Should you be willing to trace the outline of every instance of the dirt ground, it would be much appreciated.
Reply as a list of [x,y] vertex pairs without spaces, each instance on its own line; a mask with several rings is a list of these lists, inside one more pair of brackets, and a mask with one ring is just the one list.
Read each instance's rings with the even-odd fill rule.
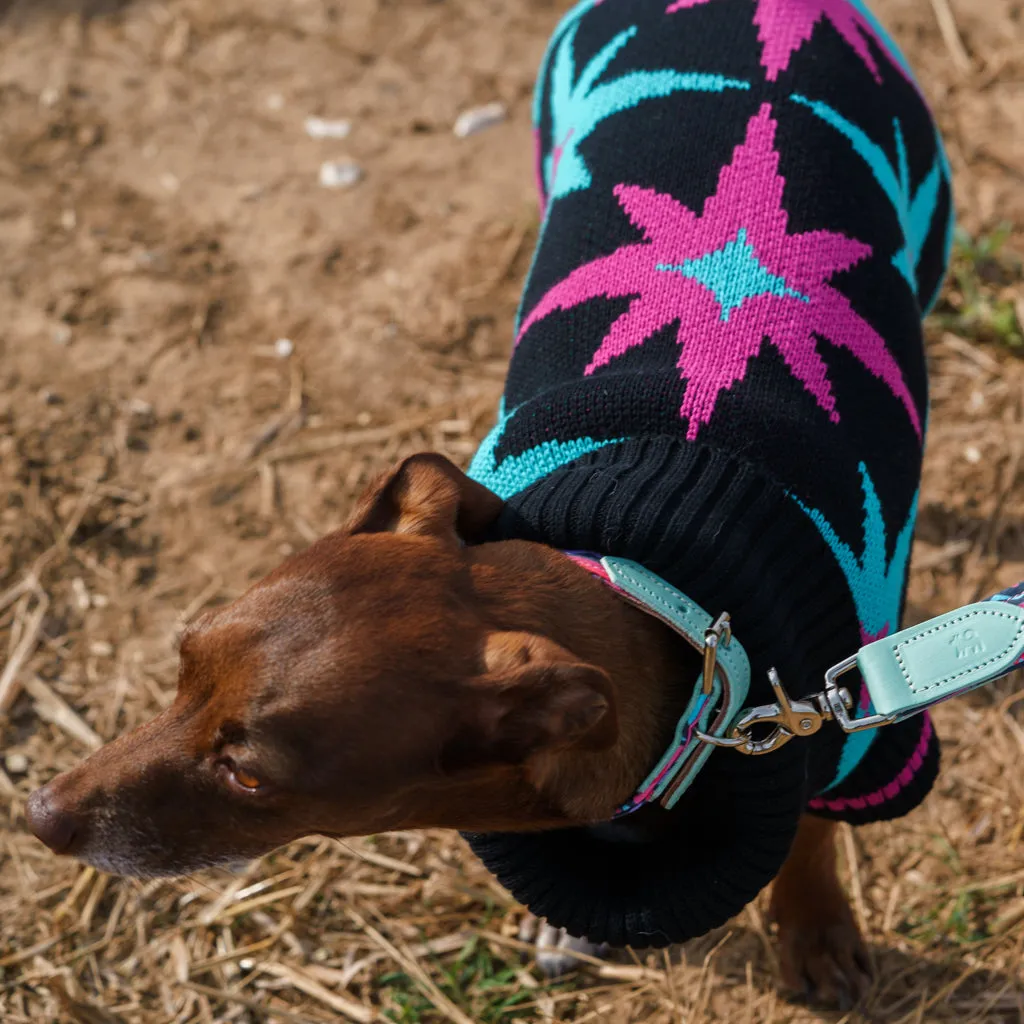
[[[151,1022],[390,1020],[837,1021],[1024,1021],[1024,716],[1015,679],[939,711],[945,766],[934,795],[907,820],[845,834],[845,873],[876,962],[877,982],[866,1007],[850,1018],[785,1001],[760,906],[676,954],[588,967],[557,985],[540,982],[514,941],[520,913],[451,834],[406,834],[345,844],[311,839],[270,856],[240,877],[219,874],[145,885],[116,881],[52,857],[24,831],[24,798],[37,785],[170,701],[178,626],[202,607],[230,599],[287,554],[339,523],[365,481],[405,451],[433,447],[465,463],[493,417],[509,348],[515,304],[537,230],[528,106],[535,69],[565,0],[188,0],[91,3],[0,0],[0,658],[0,1016],[4,1021]],[[1016,0],[874,0],[919,73],[949,144],[962,231],[955,274],[929,327],[933,403],[908,617],[916,620],[1024,579],[1024,283],[1024,7]],[[494,100],[506,105],[507,121],[467,139],[451,132],[460,111]],[[323,189],[317,175],[324,159],[354,159],[364,176],[349,189]],[[348,139],[312,140],[303,128],[308,115],[352,120]]]

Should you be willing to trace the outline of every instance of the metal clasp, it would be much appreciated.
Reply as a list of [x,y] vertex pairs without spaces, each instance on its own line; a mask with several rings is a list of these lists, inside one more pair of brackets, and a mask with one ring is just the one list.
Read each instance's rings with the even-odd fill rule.
[[732,637],[731,620],[728,612],[723,611],[713,623],[705,631],[704,637],[703,691],[706,696],[712,693],[717,661],[717,651],[719,646],[728,647]]
[[[788,697],[775,668],[768,669],[769,680],[776,699],[774,703],[749,708],[742,712],[729,731],[728,737],[718,738],[696,729],[696,735],[704,742],[714,746],[734,749],[741,753],[756,756],[777,750],[795,737],[804,737],[814,735],[826,721],[834,721],[847,734],[892,724],[900,720],[899,714],[883,715],[877,714],[861,718],[851,717],[853,703],[849,691],[838,684],[837,679],[857,666],[857,654],[831,667],[825,674],[825,690],[795,702]],[[705,665],[714,669],[715,659],[714,646],[706,636]],[[776,726],[767,736],[757,739],[752,732],[757,726]],[[707,633],[715,631],[716,623]]]
[[[774,703],[748,709],[737,720],[730,731],[731,738],[743,740],[743,744],[735,748],[748,755],[760,755],[776,750],[796,736],[811,736],[819,730],[824,722],[833,718],[830,706],[819,703],[820,695],[801,700],[792,701],[787,694],[775,669],[771,668],[768,673],[771,686],[776,699]],[[757,740],[752,733],[755,726],[775,725],[774,729],[765,737]]]
[[[851,702],[850,694],[832,681],[831,691],[795,701],[790,699],[775,669],[771,668],[768,673],[771,686],[776,699],[774,703],[749,708],[742,713],[730,729],[728,739],[719,739],[702,733],[699,738],[713,745],[731,748],[748,755],[762,755],[778,749],[795,737],[808,737],[819,731],[823,723],[837,718],[835,707],[840,708],[844,721],[850,722],[847,712]],[[756,738],[753,731],[757,726],[776,726],[764,738]]]

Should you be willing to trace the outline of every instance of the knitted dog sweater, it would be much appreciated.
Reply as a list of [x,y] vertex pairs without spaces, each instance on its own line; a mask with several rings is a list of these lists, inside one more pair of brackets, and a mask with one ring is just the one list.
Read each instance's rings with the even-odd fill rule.
[[[928,397],[920,318],[936,298],[948,256],[952,222],[949,169],[932,119],[904,59],[860,0],[583,0],[561,21],[547,50],[536,90],[534,115],[543,224],[524,292],[499,421],[474,458],[469,474],[508,501],[500,534],[637,560],[716,614],[726,609],[752,663],[751,705],[771,700],[765,672],[774,665],[794,698],[820,689],[826,668],[899,626],[916,505]],[[846,737],[833,725],[762,758],[717,750],[677,814],[685,815],[724,771],[738,785],[767,784],[778,815],[768,861],[782,860],[801,810],[859,823],[904,815],[926,795],[937,771],[938,750],[930,719],[925,714],[900,725]],[[860,715],[872,710],[857,681],[851,684]],[[500,860],[488,837],[475,837],[477,850]]]

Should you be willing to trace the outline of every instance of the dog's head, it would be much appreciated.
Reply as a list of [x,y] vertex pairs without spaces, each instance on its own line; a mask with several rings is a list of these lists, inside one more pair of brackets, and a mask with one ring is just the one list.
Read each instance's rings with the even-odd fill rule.
[[[569,750],[598,750],[615,742],[616,724],[608,676],[549,639],[543,623],[562,574],[572,580],[572,565],[548,548],[512,542],[467,548],[498,516],[502,502],[439,455],[419,455],[405,461],[364,495],[349,525],[288,560],[232,604],[193,621],[182,636],[177,697],[166,711],[36,791],[28,803],[29,827],[49,846],[106,870],[131,875],[178,874],[219,863],[254,857],[304,834],[357,835],[407,827],[442,826],[491,830],[568,824],[567,813],[543,786],[552,758]],[[531,575],[546,580],[546,599],[530,604]]]

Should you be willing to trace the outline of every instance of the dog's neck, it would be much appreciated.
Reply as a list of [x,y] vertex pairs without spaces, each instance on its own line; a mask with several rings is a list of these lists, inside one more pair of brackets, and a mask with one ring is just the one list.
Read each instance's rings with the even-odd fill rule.
[[612,749],[595,753],[573,750],[547,754],[531,765],[531,782],[575,822],[606,821],[611,811],[627,800],[667,748],[701,669],[698,654],[662,623],[625,602],[610,589],[558,551],[533,544],[507,542],[470,549],[474,590],[499,628],[544,634],[583,660],[604,669],[611,680],[619,733]]

